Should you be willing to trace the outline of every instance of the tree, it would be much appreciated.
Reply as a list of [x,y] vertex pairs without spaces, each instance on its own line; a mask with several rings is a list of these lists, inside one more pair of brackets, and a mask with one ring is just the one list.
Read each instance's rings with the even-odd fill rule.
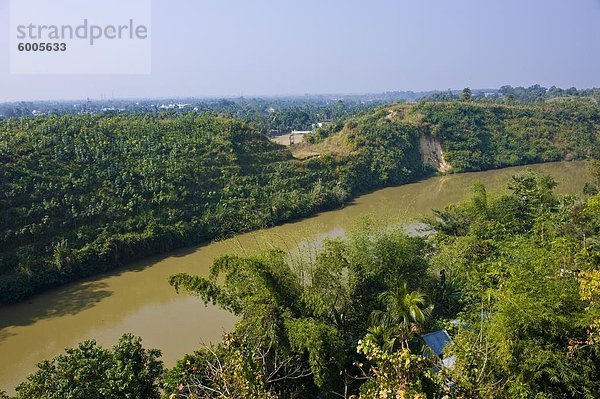
[[433,371],[433,365],[431,361],[423,356],[413,353],[408,349],[402,349],[398,351],[390,351],[381,347],[372,335],[367,335],[363,340],[359,341],[357,351],[364,355],[369,363],[369,367],[366,373],[368,380],[360,387],[360,399],[369,399],[393,398],[398,399],[418,399],[433,398],[435,394],[441,391],[440,381]]
[[[215,260],[208,278],[182,274],[171,277],[171,283],[176,289],[188,291],[235,313],[240,319],[233,332],[227,336],[222,344],[202,351],[178,366],[178,372],[169,372],[167,391],[176,395],[193,394],[209,397],[208,390],[234,392],[233,397],[315,397],[320,396],[327,398],[356,393],[362,380],[354,364],[357,359],[356,344],[367,332],[369,316],[374,309],[382,309],[390,302],[390,318],[399,322],[405,318],[411,335],[417,322],[421,324],[427,314],[423,294],[409,291],[404,281],[424,285],[428,279],[423,278],[427,265],[424,255],[426,247],[422,238],[409,237],[399,229],[394,231],[378,232],[368,230],[352,234],[344,240],[338,239],[326,241],[314,261],[288,263],[285,252],[273,251],[249,257],[225,256]],[[402,304],[394,303],[393,292],[405,300]],[[400,329],[395,327],[393,333],[399,344]],[[226,371],[231,369],[244,370],[232,375]],[[390,295],[379,295],[388,290]]]
[[600,270],[589,270],[591,271],[582,272],[579,278],[580,290],[580,296],[588,305],[585,310],[586,319],[588,324],[588,337],[586,341],[579,343],[585,347],[589,346],[590,347],[597,352],[600,352]]
[[380,294],[380,300],[383,305],[385,310],[377,310],[372,313],[371,319],[374,326],[380,325],[391,331],[391,335],[393,339],[399,341],[401,349],[408,349],[408,342],[420,329],[429,315],[431,309],[426,307],[427,301],[425,295],[417,291],[409,291],[407,284],[403,283],[401,286],[391,291],[387,291]]
[[216,353],[224,353],[222,359],[227,368],[239,368],[244,371],[231,376],[220,372],[207,375],[201,371],[199,375],[209,379],[214,386],[203,384],[194,388],[201,392],[208,386],[213,390],[224,392],[227,387],[238,387],[235,397],[248,398],[272,395],[285,397],[292,392],[300,396],[313,396],[318,392],[328,393],[340,385],[339,374],[346,362],[346,351],[339,331],[314,314],[305,302],[303,283],[298,274],[294,274],[282,251],[270,251],[261,255],[248,257],[224,256],[214,261],[209,279],[182,274],[171,277],[171,284],[177,289],[183,289],[200,296],[207,302],[213,302],[241,317],[233,332]]
[[443,268],[440,272],[440,280],[434,289],[433,296],[435,306],[434,308],[436,316],[451,317],[455,316],[460,307],[461,291],[459,284],[452,274],[447,274]]
[[462,90],[462,91],[460,99],[463,101],[471,101],[472,99],[472,93],[470,88],[467,87]]
[[127,398],[136,399],[160,398],[159,383],[163,370],[163,362],[159,361],[160,351],[143,349],[140,338],[126,333],[111,350],[100,347],[92,340],[80,343],[77,348],[66,349],[66,353],[38,364],[38,370],[16,388],[17,394],[15,399],[64,399],[68,398],[107,399]]

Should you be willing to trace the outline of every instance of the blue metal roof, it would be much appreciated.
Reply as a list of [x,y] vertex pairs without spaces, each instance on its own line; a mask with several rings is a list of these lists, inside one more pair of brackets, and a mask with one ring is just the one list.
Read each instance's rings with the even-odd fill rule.
[[446,330],[440,330],[423,335],[422,337],[425,342],[433,351],[437,356],[442,356],[444,346],[452,340]]

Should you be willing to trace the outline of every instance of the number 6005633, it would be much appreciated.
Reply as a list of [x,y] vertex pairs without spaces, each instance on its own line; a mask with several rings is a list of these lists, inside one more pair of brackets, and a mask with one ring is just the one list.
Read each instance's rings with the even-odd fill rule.
[[48,51],[50,52],[55,51],[66,51],[66,43],[32,43],[26,42],[28,43],[18,43],[18,51],[41,51],[39,52]]

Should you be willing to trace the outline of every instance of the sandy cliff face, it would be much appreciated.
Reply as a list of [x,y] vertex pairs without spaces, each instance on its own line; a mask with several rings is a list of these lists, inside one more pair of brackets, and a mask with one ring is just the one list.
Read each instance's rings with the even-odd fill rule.
[[419,147],[423,163],[433,166],[439,173],[447,173],[453,168],[445,159],[443,150],[439,141],[430,135],[424,135],[420,137],[419,143]]

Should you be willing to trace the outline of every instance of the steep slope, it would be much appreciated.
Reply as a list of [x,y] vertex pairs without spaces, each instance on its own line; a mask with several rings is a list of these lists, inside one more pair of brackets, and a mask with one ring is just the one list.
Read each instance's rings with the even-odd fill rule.
[[[374,148],[390,154],[402,147],[403,154],[396,153],[394,159],[400,164],[405,163],[413,151],[420,151],[421,163],[412,158],[409,162],[415,171],[427,166],[441,173],[489,169],[530,163],[556,161],[566,159],[598,158],[600,154],[600,107],[586,100],[566,100],[547,103],[523,104],[460,102],[404,104],[383,107],[368,115],[348,121],[344,128],[336,134],[346,138],[346,142],[353,144],[356,151]],[[401,136],[406,139],[405,144],[394,140]],[[326,140],[334,140],[335,136]]]
[[423,163],[432,167],[439,173],[446,173],[452,170],[451,165],[447,162],[439,139],[433,137],[427,134],[423,134],[419,140],[419,149]]
[[438,139],[443,149],[445,158],[456,171],[469,170],[481,170],[529,163],[555,161],[566,159],[599,158],[600,154],[600,108],[589,101],[554,101],[549,103],[508,105],[492,103],[457,102],[453,103],[425,103],[414,106],[411,111],[422,115],[422,122],[427,128],[431,136]]

